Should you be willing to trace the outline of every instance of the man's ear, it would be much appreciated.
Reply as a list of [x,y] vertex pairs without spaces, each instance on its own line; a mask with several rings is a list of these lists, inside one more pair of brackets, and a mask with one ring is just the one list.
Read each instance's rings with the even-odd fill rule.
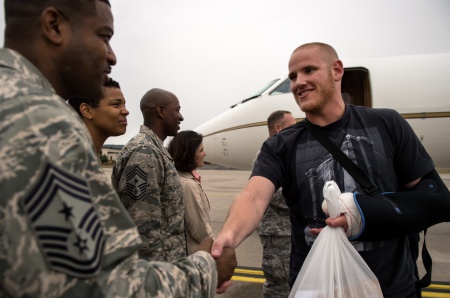
[[341,60],[337,60],[334,62],[333,69],[334,73],[334,77],[335,81],[338,81],[342,79],[344,73],[344,69],[343,64]]
[[64,41],[65,34],[71,31],[70,30],[68,21],[64,17],[56,8],[52,7],[48,7],[41,13],[40,20],[41,29],[42,33],[51,43],[59,45]]
[[164,107],[163,107],[159,105],[157,106],[156,107],[156,113],[157,117],[162,118],[164,118]]
[[93,119],[93,109],[90,105],[86,103],[82,103],[79,108],[81,113],[84,118],[91,120]]
[[274,129],[276,133],[278,133],[282,130],[281,125],[277,123],[276,125],[275,123]]

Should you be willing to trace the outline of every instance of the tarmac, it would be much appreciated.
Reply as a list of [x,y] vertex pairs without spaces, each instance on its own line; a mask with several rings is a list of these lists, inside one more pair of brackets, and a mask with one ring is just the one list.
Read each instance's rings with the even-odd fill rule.
[[[210,201],[211,211],[210,209],[211,224],[215,235],[217,235],[224,223],[229,208],[234,199],[245,186],[250,175],[249,171],[234,170],[211,166],[207,166],[197,170],[200,174],[202,178],[202,186]],[[238,263],[238,267],[232,280],[232,284],[224,294],[216,294],[215,298],[224,298],[247,297],[245,298],[261,297],[262,285],[264,281],[264,277],[261,270],[262,248],[258,235],[254,231],[236,250],[236,254]],[[428,250],[433,260],[432,279],[432,285],[428,288],[422,291],[423,297],[450,297],[450,223],[441,223],[428,229],[426,238]],[[441,174],[441,176],[448,187],[450,188],[450,174]],[[420,276],[424,274],[421,257],[419,256],[418,264]],[[110,177],[111,169],[104,167],[106,176]]]

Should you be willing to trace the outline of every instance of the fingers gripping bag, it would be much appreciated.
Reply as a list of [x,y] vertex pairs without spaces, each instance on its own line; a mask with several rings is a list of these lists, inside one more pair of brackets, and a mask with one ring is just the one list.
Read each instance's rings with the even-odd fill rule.
[[[320,233],[309,252],[292,288],[289,297],[298,298],[369,298],[374,298],[383,297],[379,283],[376,277],[368,266],[356,250],[349,241],[344,231],[341,227],[337,228],[326,226]],[[327,204],[328,212],[331,218],[339,217],[341,208],[339,200],[341,193],[337,184],[333,181],[329,181],[324,185],[323,194]]]

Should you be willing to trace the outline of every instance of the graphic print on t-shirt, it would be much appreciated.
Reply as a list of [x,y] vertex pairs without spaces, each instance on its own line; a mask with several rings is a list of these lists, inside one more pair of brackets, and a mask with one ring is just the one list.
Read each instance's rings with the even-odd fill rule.
[[[325,225],[324,221],[326,217],[321,208],[323,197],[322,191],[324,183],[331,180],[335,180],[340,187],[342,192],[365,192],[346,171],[342,167],[322,145],[316,141],[307,140],[306,144],[300,145],[302,150],[297,150],[297,161],[296,168],[298,174],[297,181],[299,189],[308,189],[310,193],[310,199],[304,199],[302,202],[302,209],[305,217],[308,224],[305,229],[305,239],[308,245],[312,245],[315,239],[308,231],[314,227],[322,227]],[[377,184],[377,179],[382,173],[387,171],[385,163],[381,138],[376,128],[371,128],[364,130],[354,130],[348,129],[340,148],[351,160],[367,174],[369,178]],[[373,243],[364,242],[352,242],[358,251],[369,250],[373,248]]]

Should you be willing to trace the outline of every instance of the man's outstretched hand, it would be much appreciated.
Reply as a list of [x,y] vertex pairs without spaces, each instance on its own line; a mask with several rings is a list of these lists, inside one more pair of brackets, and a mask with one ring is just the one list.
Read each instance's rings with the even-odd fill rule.
[[[218,275],[218,286],[216,292],[220,294],[225,292],[228,287],[231,283],[231,279],[234,273],[237,263],[236,257],[234,249],[228,247],[224,247],[222,253],[218,256],[213,256],[216,262],[217,269]],[[199,251],[201,250],[210,253],[214,239],[208,238],[202,240],[197,249]]]

